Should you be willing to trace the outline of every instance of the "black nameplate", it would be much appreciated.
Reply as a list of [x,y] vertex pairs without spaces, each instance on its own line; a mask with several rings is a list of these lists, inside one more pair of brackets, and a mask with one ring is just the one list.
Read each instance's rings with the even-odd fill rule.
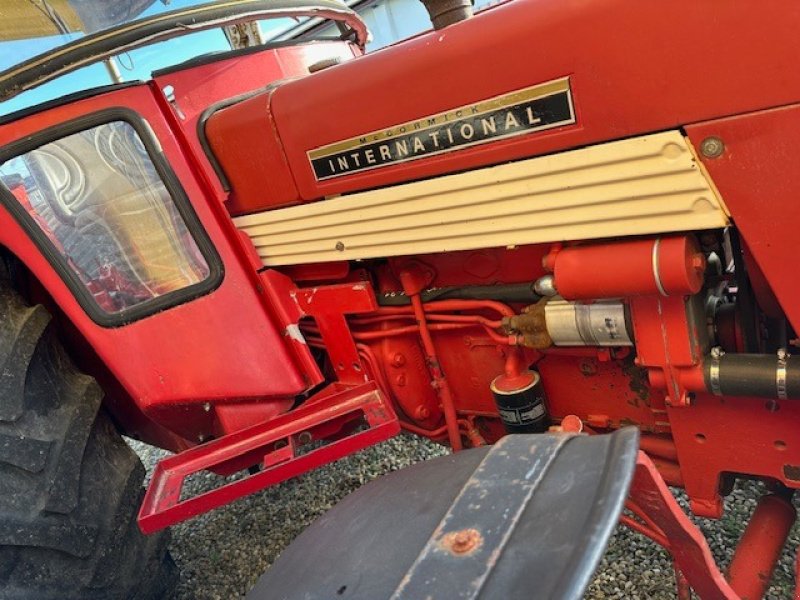
[[418,159],[475,145],[574,123],[575,119],[568,78],[539,85],[467,106],[322,147],[307,152],[317,180],[322,180]]

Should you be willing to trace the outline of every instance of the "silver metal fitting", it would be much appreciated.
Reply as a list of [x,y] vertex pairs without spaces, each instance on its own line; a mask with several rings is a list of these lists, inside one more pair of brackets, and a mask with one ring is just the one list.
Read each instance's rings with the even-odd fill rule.
[[555,286],[554,277],[552,274],[547,274],[537,279],[533,286],[534,292],[540,296],[545,297],[552,297],[557,295],[557,291]]

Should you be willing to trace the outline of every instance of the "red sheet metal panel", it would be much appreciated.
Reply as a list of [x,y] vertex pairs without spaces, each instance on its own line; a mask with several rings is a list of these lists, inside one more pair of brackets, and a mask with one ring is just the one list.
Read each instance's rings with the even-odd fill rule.
[[[560,2],[530,0],[508,2],[444,30],[432,32],[283,86],[273,95],[271,111],[302,197],[309,200],[357,189],[370,188],[532,156],[784,104],[800,100],[800,79],[786,76],[795,70],[794,58],[800,51],[800,6],[774,0],[761,3],[756,13],[742,0],[718,4],[686,0],[667,3],[567,0]],[[306,153],[314,148],[395,126],[563,77],[569,77],[577,123],[477,145],[460,150],[316,182]]]
[[686,127],[686,131],[696,148],[700,148],[704,139],[715,137],[721,140],[724,147],[721,154],[713,159],[699,155],[730,210],[734,222],[749,250],[796,331],[800,329],[800,282],[793,267],[793,251],[800,226],[800,172],[797,161],[797,149],[800,138],[800,104],[732,118],[710,121]]

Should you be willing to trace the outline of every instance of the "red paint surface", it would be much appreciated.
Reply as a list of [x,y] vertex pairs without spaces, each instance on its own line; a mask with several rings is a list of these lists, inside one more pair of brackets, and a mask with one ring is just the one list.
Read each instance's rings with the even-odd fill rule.
[[[683,1],[656,3],[607,0],[602,2],[530,0],[503,3],[474,18],[441,31],[434,31],[281,87],[272,97],[271,108],[283,147],[303,198],[309,200],[357,189],[365,189],[607,141],[800,101],[800,79],[786,75],[795,70],[800,41],[797,31],[800,7],[778,0],[762,1],[754,18],[742,19],[743,14],[752,14],[751,6],[742,0],[720,3]],[[577,116],[577,124],[331,180],[316,183],[305,153],[311,149],[566,76],[570,77]]]
[[800,226],[800,171],[797,167],[797,150],[800,137],[800,104],[781,108],[689,126],[686,130],[693,144],[697,146],[708,136],[719,136],[725,145],[725,152],[716,159],[703,159],[703,163],[715,182],[749,250],[796,331],[800,329],[800,282],[793,268],[792,252]]

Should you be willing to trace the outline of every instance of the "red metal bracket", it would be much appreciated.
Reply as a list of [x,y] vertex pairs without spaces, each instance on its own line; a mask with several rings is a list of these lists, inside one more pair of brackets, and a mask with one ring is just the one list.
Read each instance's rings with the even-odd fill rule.
[[354,384],[366,381],[367,377],[345,316],[351,314],[374,312],[378,307],[373,289],[368,282],[358,282],[297,289],[290,293],[302,313],[314,317],[339,382]]
[[673,556],[675,563],[693,590],[704,600],[738,600],[739,598],[718,569],[704,536],[696,526],[692,523],[673,497],[653,463],[641,450],[638,457],[636,469],[629,496],[635,507],[643,513],[649,529],[656,534],[653,539],[666,546]]
[[[389,403],[373,382],[364,384],[328,395],[322,401],[310,403],[290,412],[162,460],[157,465],[140,510],[138,520],[141,531],[149,534],[228,503],[246,495],[296,476],[392,437],[401,431],[399,422]],[[262,471],[193,497],[181,499],[185,479],[190,475],[206,470],[230,472],[261,462]],[[339,438],[298,455],[297,448],[301,443],[335,437],[335,432],[360,419],[366,421],[368,428]]]

